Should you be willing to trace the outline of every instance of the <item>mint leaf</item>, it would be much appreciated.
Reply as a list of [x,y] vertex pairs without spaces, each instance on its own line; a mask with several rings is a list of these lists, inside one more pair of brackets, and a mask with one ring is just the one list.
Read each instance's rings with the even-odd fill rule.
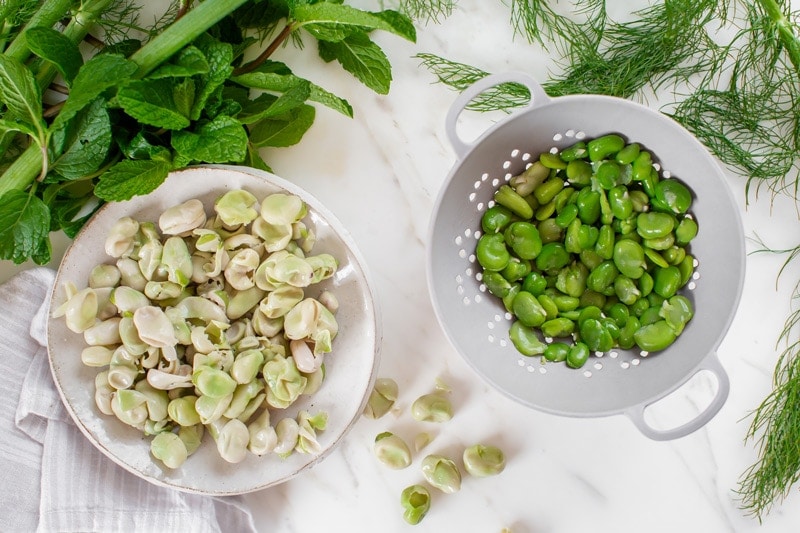
[[32,137],[36,137],[39,133],[29,125],[23,122],[1,119],[0,120],[0,139],[2,139],[3,135],[8,132],[18,132],[23,133]]
[[242,162],[246,155],[248,139],[247,133],[242,124],[230,116],[220,115],[213,120],[198,127],[195,132],[183,131],[177,131],[173,133],[171,143],[178,154],[191,160],[212,163]]
[[69,85],[70,85],[83,63],[83,59],[77,45],[70,39],[62,33],[51,28],[43,27],[34,27],[25,32],[26,43],[33,53],[45,60],[51,62]]
[[190,116],[191,120],[198,120],[208,101],[217,90],[220,87],[224,84],[233,71],[232,63],[233,59],[233,50],[230,44],[211,40],[200,45],[201,49],[206,56],[209,67],[208,73],[199,77],[196,97]]
[[58,148],[56,154],[51,157],[50,170],[69,180],[82,178],[98,170],[107,158],[112,142],[111,122],[103,98],[97,98],[94,102],[77,114],[65,127],[54,131],[51,137],[51,145]]
[[315,108],[305,104],[279,117],[275,117],[263,119],[253,125],[250,131],[250,141],[254,147],[287,147],[298,143],[314,121],[315,115]]
[[196,86],[194,80],[190,78],[187,78],[175,84],[173,88],[173,100],[178,111],[187,118],[190,116],[195,97],[195,88]]
[[173,82],[169,79],[157,79],[153,80],[139,80],[130,82],[117,92],[117,100],[127,114],[144,124],[170,130],[178,130],[188,127],[190,123],[189,119],[181,113],[173,98]]
[[400,36],[413,42],[416,38],[416,33],[410,20],[402,14],[395,12],[377,14],[357,9],[346,5],[326,2],[312,4],[298,5],[291,10],[291,16],[296,22],[296,27],[302,27],[311,33],[317,39],[327,41],[341,41],[350,35],[352,31],[361,31],[384,30]]
[[43,137],[42,103],[40,90],[30,69],[14,58],[0,54],[0,101],[6,105],[9,112],[13,114],[19,120],[38,132],[36,138],[42,141]]
[[249,167],[258,169],[263,170],[268,172],[272,172],[272,170],[263,159],[260,155],[258,149],[252,145],[253,144],[248,143],[247,151],[247,155],[243,163],[245,165]]
[[250,101],[238,117],[239,121],[244,124],[250,124],[263,118],[280,115],[304,103],[310,97],[310,83],[306,82],[302,79],[303,83],[299,83],[289,89],[277,98],[265,92],[255,99]]
[[319,55],[324,59],[334,58],[341,64],[344,69],[352,74],[365,85],[379,94],[388,94],[392,77],[390,62],[379,46],[370,40],[364,32],[358,32],[351,35],[342,41],[336,42],[319,41]]
[[121,161],[102,174],[95,188],[95,196],[107,201],[122,201],[127,200],[135,196],[148,194],[154,190],[163,183],[171,169],[171,163],[157,158],[156,160],[125,160]]
[[173,61],[158,68],[148,76],[148,79],[155,79],[169,77],[188,77],[200,74],[204,74],[208,73],[210,68],[206,57],[200,49],[194,46],[190,45],[178,52],[176,59]]
[[20,190],[12,190],[0,197],[0,260],[10,260],[17,264],[21,264],[31,256],[40,264],[46,263],[50,259],[46,252],[49,247],[47,243],[50,223],[50,215],[47,206],[37,197]]
[[[267,91],[283,93],[300,83],[308,81],[293,75],[288,69],[280,68],[282,64],[268,63],[255,71],[232,77],[231,81],[246,87]],[[352,106],[344,99],[333,94],[312,83],[308,82],[310,89],[308,100],[321,104],[352,118],[353,114]]]
[[72,83],[70,94],[61,110],[54,120],[50,130],[53,131],[61,127],[77,113],[107,89],[124,84],[137,69],[137,65],[120,55],[114,54],[98,54],[86,62],[79,70]]

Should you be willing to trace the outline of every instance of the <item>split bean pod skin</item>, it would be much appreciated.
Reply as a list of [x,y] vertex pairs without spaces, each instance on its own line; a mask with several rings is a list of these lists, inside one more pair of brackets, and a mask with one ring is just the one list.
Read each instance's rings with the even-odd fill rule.
[[500,186],[481,220],[483,235],[479,238],[475,254],[487,291],[502,300],[507,311],[513,315],[508,339],[522,355],[582,368],[593,352],[606,352],[615,348],[656,352],[666,349],[678,338],[694,315],[693,301],[682,291],[693,277],[696,262],[689,248],[701,228],[691,212],[693,193],[679,178],[661,176],[653,155],[643,146],[612,133],[592,139],[579,141],[555,153],[544,153],[521,173]]

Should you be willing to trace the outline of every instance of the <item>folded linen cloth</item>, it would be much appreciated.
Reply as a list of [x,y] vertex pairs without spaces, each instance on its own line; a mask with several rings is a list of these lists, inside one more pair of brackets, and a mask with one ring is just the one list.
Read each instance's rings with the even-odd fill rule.
[[75,425],[63,406],[51,375],[46,347],[46,327],[49,298],[55,274],[48,268],[35,268],[18,274],[0,287],[0,452],[0,501],[4,510],[0,515],[0,531],[138,531],[246,532],[255,530],[253,518],[240,497],[213,497],[190,494],[154,485],[135,476],[115,464],[92,445]]

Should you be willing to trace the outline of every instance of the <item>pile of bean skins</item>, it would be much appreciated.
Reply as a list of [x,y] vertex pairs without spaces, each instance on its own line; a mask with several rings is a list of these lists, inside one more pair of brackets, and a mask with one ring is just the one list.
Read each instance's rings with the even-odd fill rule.
[[678,179],[662,175],[649,152],[613,133],[585,141],[581,140],[557,153],[544,153],[523,172],[500,186],[481,220],[483,233],[477,243],[475,256],[482,269],[481,280],[490,293],[500,298],[513,318],[508,337],[519,352],[526,356],[542,355],[547,361],[564,362],[571,368],[581,368],[592,354],[637,347],[644,353],[658,352],[671,345],[694,315],[693,303],[681,291],[693,277],[695,261],[688,247],[699,228],[690,211],[693,199],[691,191]]

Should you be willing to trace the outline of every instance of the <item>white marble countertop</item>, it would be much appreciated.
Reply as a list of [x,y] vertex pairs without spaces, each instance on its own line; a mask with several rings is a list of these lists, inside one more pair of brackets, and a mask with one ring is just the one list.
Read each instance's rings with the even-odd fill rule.
[[[459,0],[456,12],[440,24],[419,27],[417,45],[386,35],[376,35],[394,66],[394,79],[389,96],[377,96],[342,73],[336,65],[324,65],[307,53],[307,62],[290,62],[295,72],[350,100],[356,111],[352,120],[326,109],[318,110],[316,122],[299,146],[265,153],[275,173],[309,190],[347,226],[369,265],[384,320],[379,376],[395,378],[401,389],[395,410],[380,420],[361,419],[338,448],[325,461],[283,485],[247,495],[261,531],[276,533],[323,531],[429,531],[499,532],[505,527],[516,533],[604,531],[619,533],[691,531],[780,533],[800,530],[800,495],[797,488],[760,523],[740,510],[735,491],[739,477],[756,459],[755,444],[744,440],[749,424],[748,414],[770,391],[772,373],[779,351],[776,346],[800,267],[793,263],[775,285],[784,257],[766,254],[748,255],[744,292],[733,325],[717,352],[731,380],[730,398],[714,419],[697,432],[674,441],[658,442],[646,438],[623,416],[590,419],[562,418],[520,406],[482,381],[448,343],[435,317],[426,282],[425,269],[428,222],[438,190],[457,160],[444,132],[444,116],[457,94],[441,85],[411,56],[427,51],[496,72],[520,69],[542,79],[553,65],[541,49],[513,37],[506,3],[481,0]],[[426,452],[458,457],[464,446],[479,442],[497,444],[507,453],[507,469],[499,476],[482,479],[465,476],[461,492],[449,495],[434,491],[431,511],[415,529],[403,522],[398,498],[403,488],[423,480],[418,464]],[[776,248],[796,245],[797,214],[794,203],[782,197],[772,202],[768,194],[745,203],[744,179],[730,174],[729,183],[742,214],[746,238],[760,235]],[[410,440],[424,429],[435,437],[406,470],[392,471],[377,462],[371,450],[376,433],[392,431]],[[444,425],[424,425],[411,419],[408,407],[417,396],[432,390],[437,376],[451,386],[455,417]],[[714,382],[701,377],[688,383],[659,409],[692,413],[710,397]],[[27,265],[15,266],[0,264],[0,282]],[[68,242],[56,240],[54,268]],[[758,248],[748,239],[748,252]]]

